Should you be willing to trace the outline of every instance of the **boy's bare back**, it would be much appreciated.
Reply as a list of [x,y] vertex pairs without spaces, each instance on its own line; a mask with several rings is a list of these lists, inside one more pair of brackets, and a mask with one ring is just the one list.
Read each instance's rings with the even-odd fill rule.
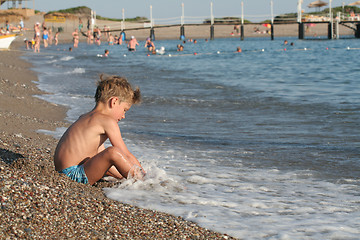
[[55,161],[55,169],[58,171],[71,166],[81,164],[85,160],[94,156],[102,150],[102,146],[108,137],[107,137],[105,129],[112,131],[120,131],[118,127],[115,129],[109,129],[112,124],[110,123],[115,121],[106,115],[93,110],[92,111],[81,116],[76,122],[72,124],[62,137],[56,149],[54,161]]

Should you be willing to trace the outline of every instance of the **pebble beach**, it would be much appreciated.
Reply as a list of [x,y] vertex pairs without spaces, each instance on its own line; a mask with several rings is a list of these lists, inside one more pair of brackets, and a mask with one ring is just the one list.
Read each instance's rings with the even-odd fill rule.
[[45,94],[36,87],[37,77],[35,73],[31,71],[31,64],[21,59],[24,47],[20,39],[12,44],[10,51],[1,51],[0,66],[0,199],[1,206],[0,215],[0,239],[233,239],[232,237],[203,228],[192,222],[167,214],[151,210],[143,209],[106,198],[101,188],[112,184],[107,182],[99,182],[93,186],[76,183],[54,171],[53,156],[57,141],[52,137],[38,132],[38,129],[53,130],[59,127],[66,127],[70,124],[64,120],[67,109],[47,102],[40,99],[35,96]]

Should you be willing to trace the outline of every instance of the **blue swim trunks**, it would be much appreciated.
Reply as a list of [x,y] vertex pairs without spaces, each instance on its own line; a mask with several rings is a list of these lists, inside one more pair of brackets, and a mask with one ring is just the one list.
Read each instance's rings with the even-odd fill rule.
[[66,174],[69,178],[80,183],[88,184],[88,179],[85,173],[83,165],[76,165],[67,168],[60,171],[58,172],[61,173]]

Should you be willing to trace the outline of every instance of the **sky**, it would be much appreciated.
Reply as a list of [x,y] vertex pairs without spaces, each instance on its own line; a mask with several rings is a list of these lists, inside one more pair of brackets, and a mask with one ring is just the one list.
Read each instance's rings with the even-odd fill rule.
[[[33,1],[35,9],[46,12],[51,11],[81,6],[86,6],[96,11],[98,15],[105,17],[116,18],[122,18],[122,9],[124,8],[126,18],[130,18],[138,16],[142,16],[150,18],[150,4],[152,8],[153,19],[163,19],[181,16],[181,4],[184,3],[185,19],[189,17],[210,17],[210,2],[213,2],[213,12],[215,17],[241,16],[241,4],[242,0],[28,0],[27,3],[28,8],[33,8]],[[257,19],[264,20],[271,18],[271,9],[270,4],[271,0],[243,0],[244,4],[244,11],[245,19],[253,20]],[[275,16],[280,14],[297,12],[297,4],[298,0],[273,0],[273,11]],[[332,7],[340,6],[344,3],[346,5],[356,0],[332,0]],[[315,10],[307,7],[307,5],[316,0],[303,0],[302,9],[306,12],[310,12]],[[329,0],[322,0],[328,3]]]

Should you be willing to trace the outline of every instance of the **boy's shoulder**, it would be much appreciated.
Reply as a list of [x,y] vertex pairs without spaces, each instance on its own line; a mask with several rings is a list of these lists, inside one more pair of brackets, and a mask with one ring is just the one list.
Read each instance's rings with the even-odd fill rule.
[[80,119],[86,119],[91,121],[103,123],[112,122],[117,122],[108,114],[107,114],[100,112],[96,111],[92,111],[80,116],[79,120]]
[[73,125],[76,129],[79,129],[84,132],[93,131],[97,132],[101,134],[105,133],[109,131],[113,131],[119,129],[120,129],[116,121],[110,116],[109,115],[98,112],[92,112],[94,111],[83,114],[79,118]]
[[105,128],[111,127],[115,127],[119,128],[117,122],[111,115],[99,112],[90,112],[88,117],[90,121],[97,125],[99,125]]

